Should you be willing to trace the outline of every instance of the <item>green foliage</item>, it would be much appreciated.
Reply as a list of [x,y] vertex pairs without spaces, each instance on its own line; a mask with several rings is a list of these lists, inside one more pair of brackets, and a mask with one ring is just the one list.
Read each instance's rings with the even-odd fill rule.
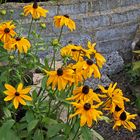
[[[132,64],[129,64],[126,69],[128,77],[130,80],[130,84],[132,85],[131,88],[133,93],[136,98],[136,101],[135,102],[138,109],[140,112],[140,90],[139,86],[140,80],[140,60],[136,60],[135,62],[132,62]],[[139,57],[140,55],[140,50],[135,50],[137,51],[133,51],[134,54]]]

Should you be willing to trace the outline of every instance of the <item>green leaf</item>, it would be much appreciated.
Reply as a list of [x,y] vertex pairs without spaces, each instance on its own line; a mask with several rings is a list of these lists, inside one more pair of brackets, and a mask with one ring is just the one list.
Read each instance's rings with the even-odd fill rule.
[[15,122],[13,119],[9,119],[11,120],[8,120],[4,123],[3,124],[0,128],[0,139],[3,140],[12,140],[12,138],[16,140],[18,139],[14,133],[15,132],[11,130],[12,126],[16,123]]
[[101,120],[107,122],[105,123],[110,123],[111,121],[108,117],[104,116],[103,116],[99,119]]
[[6,107],[4,107],[3,110],[6,118],[11,118],[11,114],[10,110]]
[[48,117],[44,117],[46,118],[42,118],[44,119],[41,121],[47,125],[57,124],[59,123],[55,120]]
[[28,112],[27,110],[25,117],[27,122],[30,123],[33,119],[34,121],[34,115],[32,111],[30,109]]
[[47,76],[43,77],[41,84],[42,89],[45,90],[46,88],[46,84]]
[[5,130],[11,129],[11,127],[15,124],[15,120],[11,119],[9,120],[7,120],[2,126],[4,129],[5,127]]
[[87,126],[83,126],[82,128],[81,126],[81,130],[82,138],[84,140],[93,140],[92,136],[93,138],[91,131]]
[[137,61],[133,63],[133,69],[134,71],[140,69],[140,61]]
[[62,124],[58,123],[60,124],[49,125],[47,135],[49,138],[54,136],[58,134],[61,129],[63,128],[63,124]]
[[38,94],[36,90],[36,88],[32,93],[33,102],[35,103],[37,100],[37,94]]
[[98,133],[94,130],[92,128],[91,132],[92,130],[93,136],[96,138],[94,139],[103,140],[105,139]]
[[55,136],[55,137],[48,139],[51,140],[65,140],[67,139],[63,136],[59,135],[60,136]]
[[44,140],[43,132],[41,130],[37,129],[34,134],[33,140]]
[[134,51],[132,52],[136,53],[140,54],[140,50],[136,50],[138,51]]
[[34,120],[30,122],[27,127],[28,132],[31,132],[37,125],[39,121],[40,120]]

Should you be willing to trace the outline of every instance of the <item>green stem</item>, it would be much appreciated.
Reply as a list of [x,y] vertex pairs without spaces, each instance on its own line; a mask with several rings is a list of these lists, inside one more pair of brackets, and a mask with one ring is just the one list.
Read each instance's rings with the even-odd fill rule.
[[31,21],[28,33],[28,38],[29,38],[31,30],[31,28],[33,23],[33,19],[32,17]]
[[56,51],[54,47],[53,52],[53,57],[50,65],[49,70],[51,69],[53,64],[54,64],[54,71],[55,69],[55,63]]
[[20,80],[22,80],[22,71],[21,67],[22,65],[21,60],[21,56],[19,50],[18,52],[18,57],[19,67],[19,71],[21,78],[20,76]]
[[64,25],[63,27],[62,25],[60,32],[60,34],[58,38],[58,42],[60,42],[63,30]]

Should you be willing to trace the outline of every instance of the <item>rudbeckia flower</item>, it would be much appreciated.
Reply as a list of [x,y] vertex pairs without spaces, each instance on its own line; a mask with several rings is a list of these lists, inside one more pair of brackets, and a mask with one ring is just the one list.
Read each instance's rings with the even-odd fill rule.
[[101,78],[101,74],[98,67],[97,68],[96,63],[95,65],[91,59],[87,59],[87,60],[82,62],[78,62],[79,64],[80,65],[81,65],[84,72],[83,73],[84,78],[87,79],[85,78],[89,78],[93,75],[91,74],[94,74],[94,78]]
[[57,15],[59,16],[54,16],[54,23],[56,28],[60,28],[65,25],[67,27],[72,31],[76,29],[76,27],[75,22],[71,19],[70,18],[68,15]]
[[17,49],[20,53],[25,52],[23,53],[27,53],[28,50],[31,46],[30,42],[25,38],[23,37],[15,37],[17,38],[12,38],[7,42],[4,43],[4,49],[9,50],[7,51],[16,50]]
[[110,84],[108,89],[106,89],[102,86],[100,84],[99,87],[103,93],[105,93],[107,96],[107,100],[104,105],[105,107],[104,109],[106,110],[110,110],[111,113],[115,112],[115,110],[116,106],[117,106],[122,109],[124,109],[124,101],[128,101],[126,102],[130,101],[129,99],[123,96],[123,93],[121,89],[117,88],[116,89],[117,83],[116,83],[113,85],[112,83]]
[[16,90],[13,86],[12,86],[8,84],[5,84],[6,91],[5,89],[4,94],[5,94],[8,96],[4,98],[4,101],[8,101],[13,100],[14,107],[17,109],[19,105],[20,102],[22,105],[26,105],[26,103],[23,99],[30,101],[33,99],[29,96],[25,94],[28,94],[30,92],[31,88],[29,87],[23,89],[23,85],[24,84],[20,83],[17,88]]
[[71,57],[73,60],[78,61],[82,61],[83,60],[84,52],[84,48],[83,50],[82,46],[78,46],[73,44],[68,44],[68,45],[64,47],[60,50],[61,56],[65,57],[66,56]]
[[8,42],[10,39],[12,37],[16,35],[16,32],[14,31],[15,27],[15,25],[11,23],[13,22],[11,21],[7,22],[5,22],[1,24],[0,25],[0,40],[4,42]]
[[83,101],[82,99],[79,103],[73,102],[71,104],[76,107],[76,111],[75,113],[70,115],[70,119],[71,118],[77,115],[80,115],[80,126],[84,126],[87,122],[88,127],[91,127],[92,125],[92,121],[96,121],[97,123],[97,120],[101,118],[102,112],[97,110],[102,103],[102,102],[96,105],[94,105],[90,103],[87,101]]
[[137,114],[133,114],[129,115],[131,114],[127,112],[123,110],[117,113],[115,113],[114,118],[115,123],[113,127],[113,129],[119,129],[117,128],[121,126],[121,125],[125,127],[123,128],[125,128],[132,132],[134,128],[135,130],[136,128],[136,127],[134,123],[129,120],[134,119],[136,119],[134,118],[138,115]]
[[77,66],[76,67],[76,63],[75,65],[71,65],[73,66],[71,67],[74,72],[73,77],[75,86],[76,84],[77,86],[80,81],[80,83],[84,80],[83,75],[83,70]]
[[73,74],[73,70],[71,69],[67,69],[59,68],[55,71],[47,71],[47,73],[49,76],[49,77],[47,81],[47,85],[48,87],[51,83],[52,85],[52,89],[55,89],[53,88],[58,87],[58,89],[59,91],[65,89],[66,85],[72,83],[73,81],[73,76],[72,78]]
[[35,1],[34,3],[26,6],[24,6],[23,10],[24,8],[24,15],[26,16],[30,14],[31,14],[33,19],[39,19],[41,17],[46,17],[46,13],[48,13],[48,10],[41,8],[43,7],[38,6],[37,2]]
[[98,65],[101,69],[104,64],[105,64],[106,60],[103,55],[96,51],[95,47],[96,45],[96,43],[94,43],[92,44],[89,40],[87,46],[88,46],[88,50],[86,51],[86,55],[89,59],[90,57],[90,55],[94,55],[94,57],[96,60],[97,65]]
[[17,48],[19,52],[22,53],[22,52],[27,53],[28,50],[31,46],[30,42],[25,38],[23,37],[17,37],[13,40],[15,40],[13,44],[12,45],[16,50]]
[[92,89],[88,88],[90,87],[86,85],[80,87],[76,87],[73,91],[73,95],[75,96],[65,99],[68,100],[74,100],[78,101],[81,100],[85,101],[86,100],[91,99],[92,104],[94,102],[92,101],[100,102],[101,102],[101,101],[96,93],[94,93]]
[[11,51],[16,49],[15,48],[13,45],[15,41],[15,39],[14,38],[10,38],[9,41],[5,42],[3,48],[7,50],[7,51]]

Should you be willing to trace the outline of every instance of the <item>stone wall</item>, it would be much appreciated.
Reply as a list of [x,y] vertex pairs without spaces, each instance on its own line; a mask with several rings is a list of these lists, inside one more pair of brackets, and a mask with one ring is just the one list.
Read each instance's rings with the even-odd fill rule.
[[[57,37],[60,30],[54,28],[53,23],[52,17],[57,14],[67,14],[76,21],[77,30],[71,33],[66,28],[62,39],[64,45],[71,41],[76,44],[80,44],[84,46],[88,40],[95,41],[97,42],[97,50],[103,53],[106,57],[108,61],[105,67],[105,71],[110,74],[117,73],[123,69],[123,61],[128,62],[131,58],[131,44],[135,35],[136,31],[138,27],[140,16],[140,0],[64,0],[56,2],[50,2],[40,3],[43,7],[49,10],[49,13],[47,17],[44,21],[47,25],[47,29],[43,33],[44,40],[48,40],[52,37]],[[0,9],[7,9],[7,11],[14,10],[14,15],[13,13],[12,19],[16,19],[20,22],[23,21],[19,15],[22,10],[22,7],[26,4],[19,4],[16,3],[12,4],[1,4]],[[27,27],[26,25],[30,23],[30,18],[24,18],[24,22],[22,22],[23,26]],[[10,17],[8,11],[6,17],[0,17],[2,20],[7,19],[7,21]],[[24,28],[24,32],[26,35],[27,30]]]

